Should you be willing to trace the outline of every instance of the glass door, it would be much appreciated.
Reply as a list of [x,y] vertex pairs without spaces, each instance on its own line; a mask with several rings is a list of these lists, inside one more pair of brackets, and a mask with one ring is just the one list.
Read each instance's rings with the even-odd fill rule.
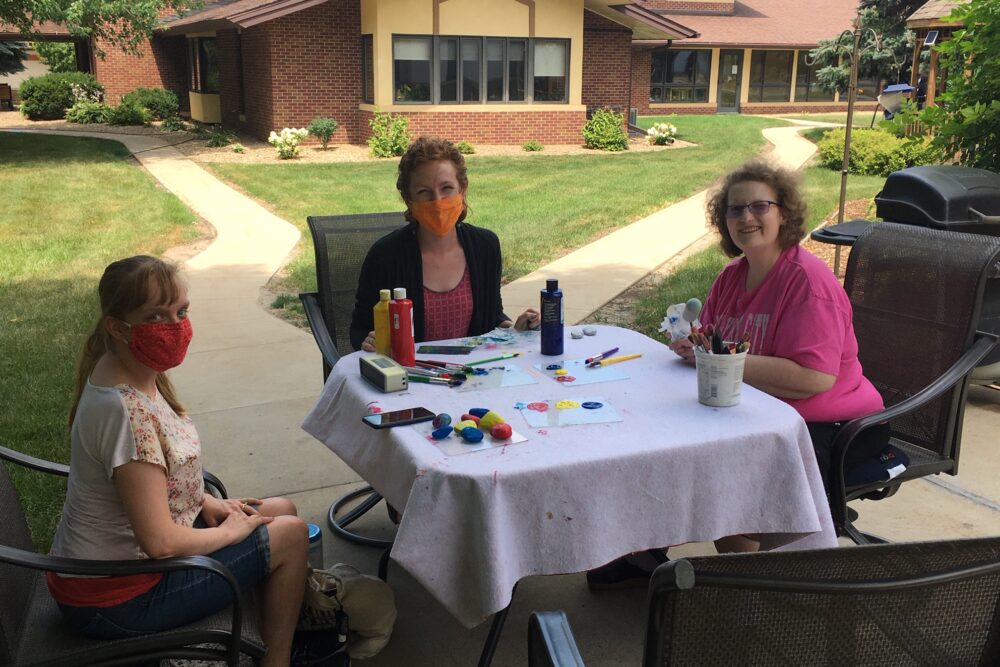
[[724,113],[738,113],[741,87],[743,50],[721,50],[720,55],[717,94],[717,112]]

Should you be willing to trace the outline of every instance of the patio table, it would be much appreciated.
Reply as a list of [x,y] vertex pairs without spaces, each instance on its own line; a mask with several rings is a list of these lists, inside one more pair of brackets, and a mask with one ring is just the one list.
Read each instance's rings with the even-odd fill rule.
[[[473,628],[509,604],[514,586],[522,577],[576,572],[595,568],[625,553],[742,533],[762,533],[762,548],[817,548],[837,545],[824,490],[805,423],[788,404],[745,385],[739,406],[710,408],[697,402],[696,372],[662,344],[637,332],[601,325],[596,336],[572,340],[567,327],[564,356],[544,357],[535,349],[514,345],[447,358],[464,361],[489,358],[501,352],[522,351],[525,355],[499,363],[517,365],[535,376],[537,384],[464,392],[437,385],[413,384],[404,392],[382,394],[359,375],[357,352],[339,360],[302,428],[322,442],[403,513],[391,555],[463,624]],[[528,441],[460,455],[446,455],[413,426],[376,430],[360,423],[370,404],[385,411],[420,406],[457,418],[474,406],[498,411]],[[595,397],[614,407],[624,421],[533,429],[515,409],[515,403]],[[576,386],[556,381],[531,366],[585,358],[617,346],[622,354],[640,353],[643,357],[611,366],[627,374],[627,379]]]

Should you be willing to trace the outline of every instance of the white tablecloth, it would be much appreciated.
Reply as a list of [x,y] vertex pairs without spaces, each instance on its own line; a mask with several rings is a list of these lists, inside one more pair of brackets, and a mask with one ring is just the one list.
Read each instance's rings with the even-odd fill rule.
[[[696,372],[663,345],[639,333],[615,327],[598,327],[598,335],[573,341],[567,333],[563,357],[542,357],[536,350],[505,346],[500,352],[522,350],[528,354],[509,361],[535,373],[532,364],[584,358],[618,345],[621,354],[641,352],[642,358],[615,365],[630,379],[579,386],[561,384],[539,374],[537,384],[467,393],[439,386],[414,383],[407,392],[381,394],[359,376],[357,352],[338,361],[303,428],[330,448],[404,514],[390,555],[419,581],[461,622],[471,628],[508,605],[514,583],[526,576],[590,570],[628,552],[743,533],[764,533],[762,548],[811,548],[836,546],[836,538],[807,429],[802,419],[787,404],[745,385],[739,406],[710,409],[696,402]],[[360,422],[372,400],[384,410],[422,406],[457,417],[473,406],[496,410],[530,440],[518,445],[448,457],[410,426],[375,431]],[[597,396],[605,399],[625,417],[623,422],[531,430],[513,405],[517,402]],[[453,359],[468,360],[497,356],[496,348]]]

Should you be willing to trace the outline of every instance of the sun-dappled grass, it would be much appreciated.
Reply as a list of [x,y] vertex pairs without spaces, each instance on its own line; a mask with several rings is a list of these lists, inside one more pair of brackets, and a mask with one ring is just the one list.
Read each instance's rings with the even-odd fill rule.
[[[674,150],[609,154],[597,152],[579,155],[468,156],[470,222],[491,229],[500,236],[504,257],[504,282],[513,280],[548,262],[603,235],[703,189],[731,167],[758,152],[764,144],[760,129],[785,124],[779,120],[747,117],[696,116],[690,117],[641,117],[642,127],[666,119],[679,127],[678,138],[697,144],[692,147]],[[331,215],[401,210],[402,206],[395,188],[397,161],[319,164],[245,165],[226,163],[209,165],[216,174],[269,205],[276,213],[306,232],[307,215]],[[315,289],[315,274],[311,239],[305,238],[299,253],[289,266],[286,289],[291,292]]]
[[[76,360],[83,338],[97,319],[96,286],[104,267],[115,259],[138,253],[158,254],[195,236],[194,216],[175,197],[158,189],[150,177],[128,160],[128,151],[118,142],[26,134],[0,133],[0,192],[4,193],[0,216],[0,400],[0,444],[43,458],[69,462],[67,415]],[[57,522],[64,493],[64,482],[47,475],[10,468],[27,509],[36,546],[47,548]]]

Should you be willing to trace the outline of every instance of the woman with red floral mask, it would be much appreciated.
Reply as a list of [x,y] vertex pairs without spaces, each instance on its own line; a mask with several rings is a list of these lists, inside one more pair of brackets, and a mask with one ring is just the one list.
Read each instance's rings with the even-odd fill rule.
[[[307,571],[308,531],[292,503],[284,498],[221,500],[204,491],[200,441],[165,372],[183,362],[192,335],[187,290],[174,266],[150,256],[135,256],[110,264],[98,285],[102,314],[83,347],[71,413],[71,464],[66,500],[52,551],[56,555],[99,560],[159,558],[207,554],[229,567],[245,593],[261,586],[261,634],[268,648],[263,665],[288,665]],[[221,578],[201,569],[168,573],[94,578],[48,574],[48,585],[67,622],[89,636],[109,639],[182,626],[231,605],[232,592]]]
[[499,240],[493,232],[464,222],[468,209],[465,198],[468,182],[464,158],[454,145],[445,140],[421,137],[411,145],[400,161],[397,182],[397,187],[407,208],[405,216],[410,224],[379,239],[371,248],[362,266],[350,330],[353,347],[371,351],[376,350],[372,308],[379,299],[379,289],[405,287],[414,309],[414,334],[417,341],[437,340],[479,335],[498,327],[537,328],[540,314],[534,309],[528,309],[513,322],[504,314],[500,292],[502,262]]

